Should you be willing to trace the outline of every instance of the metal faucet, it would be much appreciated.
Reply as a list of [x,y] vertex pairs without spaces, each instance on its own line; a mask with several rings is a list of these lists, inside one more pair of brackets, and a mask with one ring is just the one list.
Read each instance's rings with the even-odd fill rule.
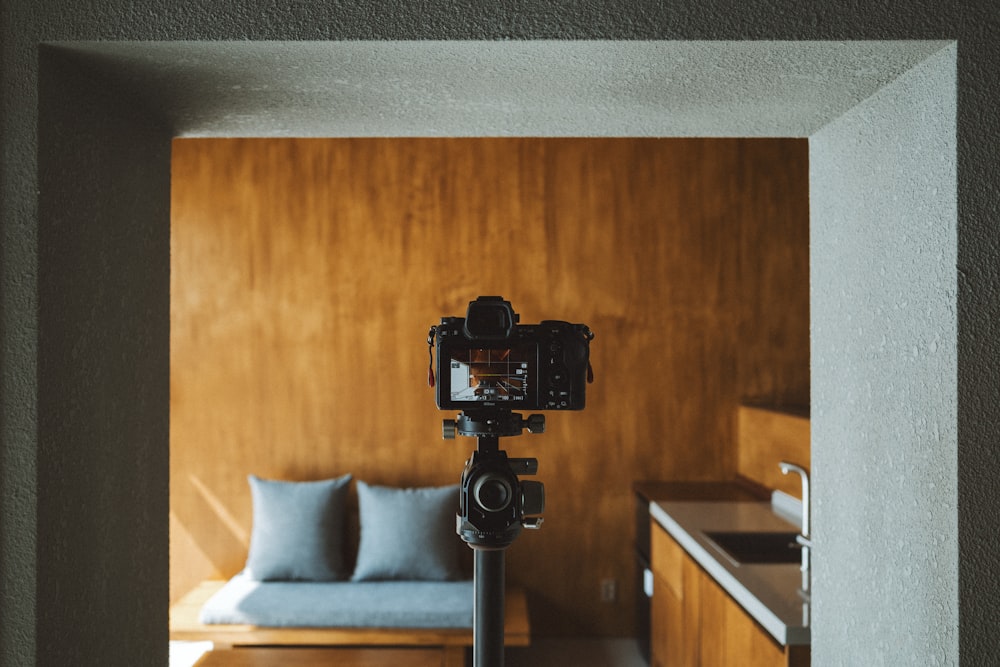
[[787,475],[791,471],[799,473],[802,483],[802,514],[800,534],[796,536],[796,541],[801,547],[802,594],[808,599],[811,593],[811,549],[813,545],[810,532],[810,488],[808,472],[802,467],[782,460],[779,464],[782,473]]

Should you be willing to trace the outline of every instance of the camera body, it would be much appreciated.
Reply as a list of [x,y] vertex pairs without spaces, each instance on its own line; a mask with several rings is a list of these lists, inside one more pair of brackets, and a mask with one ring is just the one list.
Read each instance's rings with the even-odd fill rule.
[[480,411],[492,409],[511,410],[582,410],[585,406],[585,392],[589,363],[589,343],[593,335],[586,325],[548,319],[536,325],[518,325],[519,317],[502,297],[480,297],[469,304],[466,318],[444,317],[436,328],[437,348],[437,385],[436,400],[438,408]]
[[444,419],[443,437],[454,438],[456,434],[478,437],[479,444],[464,468],[455,530],[474,550],[497,550],[506,548],[524,528],[539,528],[544,508],[544,487],[541,482],[519,480],[519,475],[536,475],[538,464],[534,458],[509,458],[499,447],[499,438],[520,435],[525,427],[532,433],[544,432],[545,415],[533,414],[526,419],[512,410],[582,410],[585,406],[585,385],[590,381],[589,344],[594,335],[586,325],[548,319],[536,325],[521,325],[509,301],[493,296],[481,296],[469,304],[466,317],[442,317],[440,325],[431,327],[427,341],[432,350],[436,339],[438,383],[434,383],[433,353],[428,383],[436,387],[437,408],[462,410],[457,419]]

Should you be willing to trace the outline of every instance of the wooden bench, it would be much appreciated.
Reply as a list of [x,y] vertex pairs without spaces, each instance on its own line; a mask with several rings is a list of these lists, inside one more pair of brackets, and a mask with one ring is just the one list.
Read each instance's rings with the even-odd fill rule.
[[[298,628],[243,625],[207,625],[199,622],[199,614],[206,601],[220,589],[226,581],[204,581],[170,608],[170,639],[182,641],[212,641],[216,650],[249,647],[393,647],[422,647],[439,651],[442,667],[464,667],[467,648],[473,645],[472,628],[464,629],[305,627]],[[505,646],[528,646],[530,642],[530,626],[526,598],[523,590],[515,588],[506,592],[505,615]],[[256,665],[264,662],[209,662],[208,665]],[[224,650],[213,659],[225,660]],[[211,657],[213,652],[204,657],[203,662]]]
[[329,667],[334,665],[338,667],[450,667],[441,652],[435,649],[419,648],[297,648],[293,647],[273,648],[256,647],[213,650],[207,653],[196,663],[194,667]]

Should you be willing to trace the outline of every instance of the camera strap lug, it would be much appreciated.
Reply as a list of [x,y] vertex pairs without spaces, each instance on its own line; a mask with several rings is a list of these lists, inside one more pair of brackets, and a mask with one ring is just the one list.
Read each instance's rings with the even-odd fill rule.
[[428,387],[435,388],[434,362],[433,355],[434,342],[437,332],[437,326],[435,325],[430,327],[427,339],[429,356],[428,379]]

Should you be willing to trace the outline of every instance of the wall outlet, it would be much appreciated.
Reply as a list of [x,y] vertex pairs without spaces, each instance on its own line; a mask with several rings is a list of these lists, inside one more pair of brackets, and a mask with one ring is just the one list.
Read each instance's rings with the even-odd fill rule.
[[612,603],[617,601],[618,593],[618,581],[614,578],[606,578],[601,580],[600,585],[600,598],[603,603]]

